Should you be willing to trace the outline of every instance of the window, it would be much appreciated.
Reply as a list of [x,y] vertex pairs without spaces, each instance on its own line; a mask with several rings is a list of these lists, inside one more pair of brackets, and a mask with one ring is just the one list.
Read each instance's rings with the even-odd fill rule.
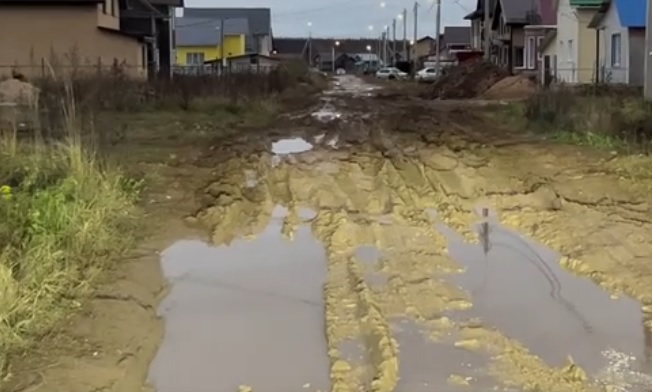
[[572,62],[574,58],[573,47],[573,40],[571,39],[568,40],[567,51],[567,60],[568,62]]
[[107,2],[112,0],[103,0],[101,5],[101,9],[103,14],[107,14]]
[[619,67],[621,64],[621,52],[622,48],[621,35],[620,33],[616,33],[611,36],[611,67]]
[[204,63],[204,53],[200,52],[191,52],[186,54],[186,64],[189,65],[203,65]]
[[527,68],[530,69],[535,69],[536,67],[536,58],[537,60],[536,51],[536,38],[532,36],[527,38],[526,54]]
[[116,16],[116,0],[109,0],[109,3],[110,13],[112,16]]
[[542,50],[543,52],[543,50],[542,46],[544,37],[543,36],[539,36],[536,41],[537,59],[539,61],[541,61],[543,57]]
[[514,68],[524,68],[525,64],[524,63],[525,58],[524,53],[525,52],[523,47],[514,47]]

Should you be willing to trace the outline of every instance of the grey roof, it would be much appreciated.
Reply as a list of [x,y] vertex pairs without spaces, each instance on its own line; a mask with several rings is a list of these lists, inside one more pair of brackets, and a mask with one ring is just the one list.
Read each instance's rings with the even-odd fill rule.
[[269,8],[184,8],[183,13],[185,17],[217,20],[222,19],[238,19],[242,18],[247,19],[251,33],[257,35],[271,35],[271,12]]
[[528,12],[536,10],[536,2],[533,0],[499,0],[497,4],[500,4],[506,23],[511,24],[526,24],[526,19]]
[[[221,39],[220,27],[221,20],[181,17],[176,19],[176,27],[175,32],[177,45],[182,46],[215,46],[220,45]],[[244,35],[248,34],[248,23],[246,19],[228,19],[224,21],[224,35]]]
[[471,28],[467,26],[448,26],[444,28],[443,38],[443,42],[447,45],[459,45],[463,44],[466,45],[471,43]]

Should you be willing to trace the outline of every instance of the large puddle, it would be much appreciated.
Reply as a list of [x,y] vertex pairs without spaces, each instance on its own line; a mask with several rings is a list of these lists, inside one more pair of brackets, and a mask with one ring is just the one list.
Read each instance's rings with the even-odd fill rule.
[[473,302],[472,315],[480,317],[487,326],[498,328],[509,337],[520,341],[533,353],[555,367],[564,365],[570,357],[590,374],[596,375],[611,366],[610,353],[618,352],[643,364],[645,341],[643,318],[640,303],[627,297],[614,298],[588,279],[578,277],[564,270],[559,263],[560,255],[494,222],[479,225],[480,244],[468,244],[450,230],[440,227],[450,240],[449,252],[454,259],[464,264],[467,272],[456,279],[472,294]]
[[324,332],[324,309],[322,289],[326,273],[326,256],[322,245],[312,237],[309,227],[300,226],[291,242],[282,238],[281,229],[287,210],[277,206],[268,228],[254,240],[237,239],[229,246],[211,247],[200,241],[180,241],[164,252],[162,262],[164,273],[171,283],[171,292],[161,305],[160,311],[166,322],[165,339],[151,367],[150,379],[158,392],[235,392],[243,384],[261,392],[329,390],[329,366]]

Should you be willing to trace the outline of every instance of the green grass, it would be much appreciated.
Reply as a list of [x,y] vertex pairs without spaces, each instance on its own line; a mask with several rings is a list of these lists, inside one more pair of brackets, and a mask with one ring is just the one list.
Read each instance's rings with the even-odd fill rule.
[[79,141],[73,137],[63,144],[48,145],[38,142],[20,143],[16,141],[15,132],[0,136],[0,370],[5,369],[12,355],[19,355],[40,339],[52,331],[62,319],[73,313],[93,289],[93,283],[120,255],[131,247],[139,213],[136,205],[141,184],[127,179],[116,169],[104,166],[82,147]]

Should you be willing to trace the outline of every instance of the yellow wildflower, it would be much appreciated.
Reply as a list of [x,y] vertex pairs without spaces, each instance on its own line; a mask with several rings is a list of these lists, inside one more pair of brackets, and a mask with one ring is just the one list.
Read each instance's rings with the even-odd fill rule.
[[8,200],[10,200],[12,197],[12,189],[10,186],[6,185],[2,185],[1,187],[0,185],[0,195],[3,199]]

